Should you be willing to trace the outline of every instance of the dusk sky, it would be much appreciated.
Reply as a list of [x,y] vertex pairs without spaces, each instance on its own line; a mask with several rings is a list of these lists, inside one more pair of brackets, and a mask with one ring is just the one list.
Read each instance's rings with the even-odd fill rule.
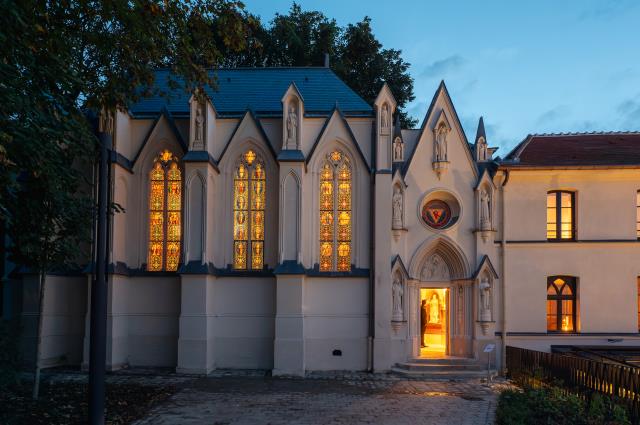
[[[640,0],[506,1],[370,1],[299,0],[303,10],[319,10],[342,26],[359,21],[366,15],[371,17],[375,35],[385,48],[401,49],[405,60],[411,64],[410,72],[414,79],[415,100],[408,107],[409,114],[421,122],[440,80],[444,78],[469,140],[473,140],[479,116],[484,116],[489,144],[501,147],[497,155],[503,155],[529,133],[640,130]],[[276,12],[287,13],[292,3],[288,0],[245,0],[247,8],[268,23]]]

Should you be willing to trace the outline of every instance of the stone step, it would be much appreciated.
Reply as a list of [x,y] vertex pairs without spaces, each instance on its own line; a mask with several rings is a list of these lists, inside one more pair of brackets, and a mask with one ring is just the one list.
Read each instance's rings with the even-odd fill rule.
[[444,357],[440,358],[413,358],[408,361],[408,363],[427,364],[440,364],[444,365],[463,364],[478,364],[478,360],[473,358],[459,357]]
[[396,364],[395,368],[411,371],[423,371],[427,372],[438,371],[486,371],[486,366],[476,363],[443,364],[436,364],[418,363],[409,362],[403,363]]
[[[412,377],[425,379],[444,380],[456,380],[479,379],[487,378],[488,374],[486,370],[481,371],[479,370],[437,370],[433,371],[417,370],[409,370],[393,367],[392,372],[399,375],[407,377]],[[496,370],[490,370],[489,373],[491,377],[495,377],[497,374]]]

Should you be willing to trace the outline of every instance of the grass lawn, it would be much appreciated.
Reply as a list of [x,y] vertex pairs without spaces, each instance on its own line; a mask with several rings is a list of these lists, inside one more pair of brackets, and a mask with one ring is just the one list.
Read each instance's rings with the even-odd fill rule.
[[[75,424],[86,423],[88,418],[88,384],[73,382],[44,383],[41,385],[40,398],[35,402],[31,397],[32,385],[25,384],[0,392],[0,424],[6,425],[21,424],[37,425],[44,424]],[[127,384],[107,384],[106,417],[106,424],[128,424],[143,417],[153,406],[165,400],[175,392],[176,388],[172,386],[149,386],[125,383]]]

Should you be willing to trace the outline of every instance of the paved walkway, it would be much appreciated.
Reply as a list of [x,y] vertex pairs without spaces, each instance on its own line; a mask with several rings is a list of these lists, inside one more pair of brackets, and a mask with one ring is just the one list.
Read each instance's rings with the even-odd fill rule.
[[304,379],[289,379],[219,373],[211,377],[193,379],[180,385],[180,390],[165,403],[154,408],[149,415],[137,424],[279,425],[284,424],[317,425],[322,424],[428,424],[432,425],[483,424],[493,424],[494,420],[497,395],[507,384],[499,382],[488,387],[477,381],[456,382],[409,380],[387,375],[352,374],[344,376],[319,375]]

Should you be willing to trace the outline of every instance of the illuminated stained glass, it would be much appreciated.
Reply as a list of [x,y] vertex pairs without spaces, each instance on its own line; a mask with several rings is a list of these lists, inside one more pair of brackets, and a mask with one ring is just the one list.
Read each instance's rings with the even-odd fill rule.
[[148,269],[151,271],[157,271],[162,270],[163,264],[164,225],[164,217],[163,213],[164,207],[164,185],[165,171],[160,162],[156,162],[150,174],[150,183],[149,206],[150,213],[149,224],[149,242]]
[[264,244],[265,222],[266,188],[266,176],[263,162],[259,159],[254,151],[250,150],[241,155],[241,160],[235,170],[233,207],[234,211],[234,269],[262,269],[264,265]]
[[149,213],[149,245],[147,267],[148,271],[177,271],[180,257],[181,241],[181,205],[182,201],[181,186],[181,172],[176,159],[170,151],[166,150],[158,155],[150,174]]
[[251,265],[252,269],[262,269],[264,261],[263,255],[265,214],[264,211],[266,199],[265,198],[265,175],[263,165],[257,162],[253,171],[251,178],[251,258]]
[[333,269],[334,248],[334,218],[335,214],[334,207],[334,173],[333,166],[327,162],[323,166],[320,175],[320,250],[319,265],[321,271],[329,271]]
[[319,214],[320,222],[319,230],[320,244],[319,266],[321,271],[351,271],[351,213],[352,172],[347,157],[340,151],[333,151],[328,156],[320,172]]

